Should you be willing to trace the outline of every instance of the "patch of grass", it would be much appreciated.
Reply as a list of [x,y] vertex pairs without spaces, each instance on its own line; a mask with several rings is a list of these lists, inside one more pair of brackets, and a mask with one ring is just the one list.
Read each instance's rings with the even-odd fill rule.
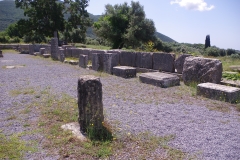
[[24,88],[15,90],[11,90],[10,93],[10,95],[15,96],[17,96],[21,94],[25,95],[29,95],[30,94],[31,95],[35,93],[35,92],[34,88],[30,87],[31,88]]
[[237,111],[239,111],[240,113],[240,104],[239,102],[236,106]]
[[0,159],[11,159],[18,160],[23,159],[26,152],[29,151],[34,152],[35,150],[35,148],[29,146],[25,141],[21,140],[19,136],[15,135],[10,136],[9,138],[5,136],[6,135],[0,133]]
[[109,77],[110,75],[109,74],[102,71],[99,71],[92,74],[93,75],[97,77]]
[[223,57],[217,57],[217,59],[221,60],[223,67],[223,71],[231,71],[230,67],[229,66],[235,65],[239,65],[240,63],[240,59],[233,59],[229,56],[225,56]]
[[232,80],[237,81],[235,80],[240,80],[240,73],[235,73],[235,74],[223,72],[222,77],[228,79],[228,80]]
[[89,48],[103,50],[109,50],[110,48],[110,47],[98,45],[92,45],[80,44],[78,43],[74,45],[77,47],[81,47],[83,45],[87,47],[85,48]]
[[79,61],[79,58],[72,57],[69,57],[65,58],[65,60],[70,61],[70,60]]
[[2,51],[3,55],[5,53],[19,53],[19,52],[12,49],[3,49]]
[[9,116],[6,120],[13,120],[18,118],[14,115]]

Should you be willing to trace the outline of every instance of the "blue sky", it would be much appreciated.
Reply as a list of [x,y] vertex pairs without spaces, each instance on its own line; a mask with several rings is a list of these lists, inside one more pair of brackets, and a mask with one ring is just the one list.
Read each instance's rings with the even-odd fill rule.
[[[231,48],[235,49],[240,50],[240,0],[150,0],[138,0],[140,4],[144,6],[144,10],[147,18],[151,19],[155,22],[155,26],[158,32],[170,37],[178,42],[191,43],[200,43],[204,44],[206,35],[210,34],[211,44],[223,49]],[[120,4],[126,2],[131,3],[131,0],[119,1],[121,0],[90,0],[89,5],[87,9],[89,13],[96,15],[100,15],[105,12],[105,4]]]

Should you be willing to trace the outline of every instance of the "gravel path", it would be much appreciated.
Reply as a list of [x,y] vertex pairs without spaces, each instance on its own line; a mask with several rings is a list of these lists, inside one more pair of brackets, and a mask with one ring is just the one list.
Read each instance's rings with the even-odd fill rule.
[[[101,76],[101,81],[103,85],[103,100],[105,119],[119,129],[118,135],[124,134],[130,132],[133,134],[148,131],[158,136],[173,135],[176,137],[169,145],[195,156],[199,159],[220,160],[228,159],[235,160],[240,160],[240,113],[235,110],[234,105],[228,103],[210,100],[200,97],[196,97],[189,87],[182,85],[165,89],[145,84],[140,83],[137,78],[129,79],[125,79],[105,74],[101,74],[94,71],[82,69],[77,66],[73,66],[59,62],[54,62],[48,59],[44,59],[27,55],[5,53],[3,58],[0,59],[0,129],[4,134],[9,135],[26,131],[30,131],[31,127],[26,127],[26,122],[36,121],[40,114],[36,111],[25,114],[18,114],[23,112],[24,107],[31,103],[32,95],[13,96],[14,92],[25,88],[37,90],[43,90],[48,87],[51,88],[51,92],[58,94],[65,93],[77,99],[77,80],[80,75],[91,74]],[[55,159],[59,158],[57,154],[47,155],[43,148],[39,144],[39,152],[33,154],[28,153],[25,159]],[[44,138],[37,134],[34,134],[23,137],[27,140]],[[20,67],[13,69],[7,69],[6,66],[18,66]],[[224,112],[217,111],[219,109],[224,110]]]

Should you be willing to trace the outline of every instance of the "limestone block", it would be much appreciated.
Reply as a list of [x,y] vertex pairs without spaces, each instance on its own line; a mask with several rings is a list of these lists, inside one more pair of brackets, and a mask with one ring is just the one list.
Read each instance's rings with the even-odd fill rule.
[[45,55],[45,48],[40,48],[40,52],[39,50],[41,57],[44,53]]
[[92,69],[96,71],[102,71],[103,69],[103,54],[99,53],[92,53]]
[[119,63],[119,57],[117,53],[105,53],[103,56],[103,71],[107,73],[112,74],[113,67],[117,66]]
[[114,57],[115,55],[117,65],[116,66],[120,65],[120,58],[121,50],[120,49],[117,49],[113,50],[107,50],[107,53],[114,53]]
[[48,54],[43,54],[43,55],[44,58],[48,58],[52,55]]
[[193,82],[196,83],[203,83],[207,82],[216,83],[220,83],[222,76],[222,64],[220,60],[216,59],[205,58],[199,57],[193,57],[191,56],[186,58],[184,64],[183,68],[183,72],[182,77],[185,84],[188,85],[188,84]]
[[131,78],[136,77],[136,68],[127,66],[115,66],[117,67],[113,67],[113,75],[114,75],[124,78]]
[[123,66],[133,66],[131,67],[135,66],[135,61],[136,53],[134,52],[121,51],[120,56],[120,65]]
[[0,57],[3,57],[2,51],[0,49]]
[[136,55],[135,67],[142,68],[153,69],[153,61],[152,57],[153,53],[141,52],[137,52],[135,53]]
[[88,64],[88,56],[86,55],[80,55],[79,58],[79,67],[86,68]]
[[82,48],[82,53],[83,55],[87,55],[89,60],[92,60],[92,51],[91,53],[92,49],[88,48]]
[[175,72],[174,64],[175,58],[175,54],[171,53],[153,53],[153,69],[156,70],[168,72]]
[[204,83],[198,84],[197,89],[197,95],[199,95],[212,99],[224,101],[232,103],[239,103],[240,101],[240,88],[228,86],[217,84],[211,83],[207,82],[209,83]]
[[[74,60],[70,60],[69,63],[69,64],[74,65],[78,65],[79,63],[79,62]],[[65,63],[65,62],[64,61],[64,63]]]
[[177,73],[182,74],[184,62],[185,62],[185,58],[191,56],[190,54],[181,54],[175,61],[174,63],[175,67],[175,68],[177,71]]
[[32,55],[34,54],[34,45],[29,45],[29,54]]
[[143,73],[140,75],[139,76],[140,81],[143,83],[145,83],[160,87],[164,88],[180,85],[180,80],[178,76],[164,73],[156,72],[153,72],[149,73]]
[[52,38],[51,41],[51,58],[54,60],[58,60],[58,39],[56,38]]
[[64,51],[64,49],[59,49],[59,60],[62,62],[64,62],[65,58]]
[[72,57],[79,58],[80,54],[82,54],[82,49],[78,48],[72,48]]
[[102,133],[97,130],[102,130],[103,126],[102,124],[104,121],[103,111],[102,94],[102,85],[99,78],[94,76],[88,75],[87,75],[80,77],[78,80],[78,101],[79,117],[80,131],[84,134],[86,134],[88,127],[94,127],[94,130],[98,133]]

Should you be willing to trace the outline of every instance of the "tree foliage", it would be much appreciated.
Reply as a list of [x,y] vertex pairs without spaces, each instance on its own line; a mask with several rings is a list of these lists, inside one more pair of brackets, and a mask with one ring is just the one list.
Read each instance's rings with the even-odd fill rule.
[[[86,25],[90,26],[90,23],[86,23],[86,21],[90,22],[88,19],[88,15],[86,9],[88,5],[89,0],[65,0],[64,3],[60,1],[56,0],[15,0],[16,7],[20,8],[24,10],[24,15],[28,18],[19,20],[17,24],[22,35],[29,37],[39,37],[36,41],[42,41],[46,37],[52,37],[55,30],[56,31],[64,32],[72,31],[74,27],[74,29],[78,29],[78,32],[83,38],[86,31]],[[64,20],[64,14],[71,14],[68,20]]]
[[210,42],[210,35],[207,35],[206,37],[205,44],[205,48],[211,47]]
[[106,10],[104,14],[100,17],[98,21],[94,23],[94,30],[97,36],[106,40],[112,43],[112,48],[121,48],[124,46],[122,45],[131,46],[134,48],[138,46],[142,43],[146,43],[151,40],[152,41],[154,40],[155,36],[154,37],[155,29],[154,22],[151,20],[146,18],[143,6],[141,6],[139,2],[133,2],[132,0],[130,7],[125,1],[125,3],[113,6],[109,4],[105,6]]

